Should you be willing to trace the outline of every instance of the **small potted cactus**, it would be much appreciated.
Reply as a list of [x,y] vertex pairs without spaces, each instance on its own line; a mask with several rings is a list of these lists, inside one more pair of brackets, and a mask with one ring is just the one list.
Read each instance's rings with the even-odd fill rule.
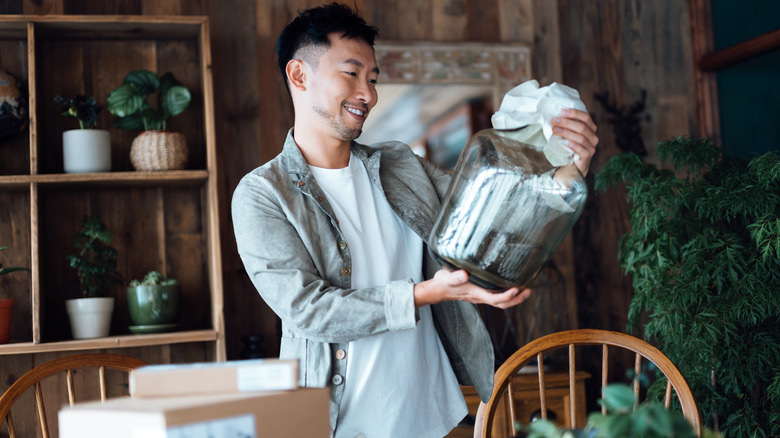
[[127,288],[128,308],[132,322],[136,325],[129,327],[131,332],[139,334],[144,333],[152,333],[168,331],[176,327],[179,311],[180,294],[178,280],[167,278],[157,271],[150,271],[140,281],[136,279],[132,280]]

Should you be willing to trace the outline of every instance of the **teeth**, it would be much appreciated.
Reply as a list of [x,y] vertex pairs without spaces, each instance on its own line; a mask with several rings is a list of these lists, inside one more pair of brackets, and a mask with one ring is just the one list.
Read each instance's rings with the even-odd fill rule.
[[357,109],[350,108],[346,108],[347,110],[348,111],[359,116],[363,116],[364,112]]

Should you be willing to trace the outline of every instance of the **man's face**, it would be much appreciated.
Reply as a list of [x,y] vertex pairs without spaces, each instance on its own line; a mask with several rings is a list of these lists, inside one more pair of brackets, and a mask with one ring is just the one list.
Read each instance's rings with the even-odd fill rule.
[[322,130],[344,141],[354,140],[361,134],[364,121],[377,101],[376,82],[379,73],[373,49],[370,45],[360,38],[352,39],[341,38],[339,33],[332,33],[330,36],[331,46],[317,51],[314,56],[318,57],[310,80],[307,84],[310,106],[316,117],[314,117]]

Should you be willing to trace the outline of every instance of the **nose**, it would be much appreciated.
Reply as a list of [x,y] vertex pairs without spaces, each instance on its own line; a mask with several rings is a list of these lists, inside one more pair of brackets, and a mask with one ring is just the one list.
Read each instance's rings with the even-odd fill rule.
[[357,99],[367,105],[369,109],[375,105],[378,98],[375,87],[375,85],[371,83],[367,81],[361,81],[356,91],[356,95]]

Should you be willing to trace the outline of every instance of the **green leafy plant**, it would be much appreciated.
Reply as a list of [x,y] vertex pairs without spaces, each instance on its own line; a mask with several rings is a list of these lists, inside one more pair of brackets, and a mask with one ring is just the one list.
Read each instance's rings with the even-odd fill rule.
[[75,236],[74,246],[78,253],[67,257],[71,267],[76,269],[81,289],[81,294],[83,298],[105,296],[112,285],[124,283],[116,269],[117,265],[117,250],[109,245],[113,235],[97,217],[92,216],[82,218],[82,226]]
[[[28,268],[24,267],[3,267],[2,263],[0,263],[0,275],[8,274],[12,272],[21,271],[30,271]],[[5,251],[8,247],[3,246],[5,247],[0,247],[0,251]]]
[[[122,85],[110,92],[108,99],[108,109],[111,114],[120,117],[114,122],[119,129],[134,130],[166,130],[166,119],[181,114],[191,101],[191,95],[188,89],[179,83],[170,72],[166,73],[161,77],[148,70],[138,70],[127,74]],[[157,93],[150,98],[153,93]]]
[[[533,422],[526,426],[527,438],[620,438],[631,437],[654,438],[693,438],[697,436],[692,425],[686,419],[680,411],[664,409],[664,405],[656,401],[645,401],[638,404],[630,385],[616,383],[608,385],[604,390],[600,404],[606,408],[606,416],[599,412],[593,412],[588,415],[588,423],[584,429],[575,431],[565,429],[548,420],[540,420]],[[717,436],[710,430],[704,430],[702,436],[706,438]]]
[[97,103],[94,97],[78,95],[74,98],[58,94],[54,99],[54,104],[64,109],[61,114],[66,117],[78,119],[80,129],[88,129],[97,125],[97,115],[103,109]]
[[145,275],[141,281],[134,279],[128,284],[133,287],[144,286],[170,286],[177,285],[178,281],[175,279],[167,279],[160,273],[156,271],[150,271]]
[[[774,151],[748,161],[726,156],[710,140],[681,137],[658,144],[658,157],[672,169],[659,169],[631,153],[613,156],[596,177],[597,191],[623,181],[627,190],[631,231],[621,238],[618,258],[625,273],[632,276],[634,292],[629,310],[629,330],[644,322],[644,337],[655,340],[663,352],[678,366],[696,395],[705,423],[727,436],[780,437],[780,256],[780,156]],[[656,394],[661,390],[655,385],[649,389]]]

